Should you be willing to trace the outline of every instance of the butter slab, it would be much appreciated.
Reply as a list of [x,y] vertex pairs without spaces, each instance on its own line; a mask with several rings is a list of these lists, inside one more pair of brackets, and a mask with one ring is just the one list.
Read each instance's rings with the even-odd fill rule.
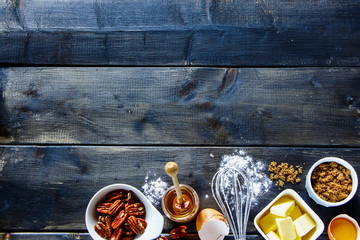
[[259,224],[261,228],[264,232],[266,234],[267,234],[271,231],[275,231],[277,229],[277,225],[275,220],[277,217],[277,216],[270,213],[264,216],[264,217],[260,219]]
[[293,222],[290,216],[285,218],[277,218],[276,221],[278,228],[278,232],[281,240],[292,240],[296,239],[296,234]]
[[294,226],[297,233],[300,237],[304,236],[316,226],[316,224],[315,222],[308,213],[304,213],[303,215],[294,221]]
[[285,197],[280,199],[270,208],[270,212],[275,215],[282,217],[286,217],[289,216],[290,212],[295,208],[295,202],[293,199],[285,198]]
[[292,219],[294,221],[298,218],[302,216],[301,210],[300,210],[299,206],[296,205],[292,211],[291,211],[289,215]]
[[281,240],[277,234],[273,231],[270,231],[267,235],[267,236],[269,239],[270,240]]

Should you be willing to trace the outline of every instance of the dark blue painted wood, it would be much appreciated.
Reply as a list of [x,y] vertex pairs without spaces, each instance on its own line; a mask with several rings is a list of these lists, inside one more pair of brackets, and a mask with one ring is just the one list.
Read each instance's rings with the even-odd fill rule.
[[92,2],[72,1],[45,2],[38,0],[30,1],[11,1],[0,8],[0,64],[57,64],[100,65],[185,66],[189,65],[198,66],[359,66],[360,58],[360,5],[358,1],[327,2],[302,1],[301,3],[264,1],[199,1],[195,3],[159,0],[152,3],[133,1],[96,1]]
[[280,145],[284,146],[315,145],[359,146],[359,120],[360,68],[242,68],[238,69],[214,68],[84,68],[55,67],[57,68],[17,68],[1,69],[2,97],[0,107],[5,111],[0,119],[3,131],[0,142],[9,142],[21,144],[58,144],[151,145],[155,144],[176,145]]

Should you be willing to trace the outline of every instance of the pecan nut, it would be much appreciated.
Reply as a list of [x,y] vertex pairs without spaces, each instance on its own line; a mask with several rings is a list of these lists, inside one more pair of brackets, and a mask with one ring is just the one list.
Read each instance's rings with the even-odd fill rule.
[[99,203],[97,206],[97,212],[101,214],[108,214],[108,211],[111,205],[111,203]]
[[132,231],[137,235],[139,235],[144,232],[147,226],[147,224],[145,220],[140,218],[136,218],[135,216],[129,216],[127,222]]
[[127,192],[126,197],[125,195],[124,201],[128,203],[129,204],[134,204],[135,202],[135,197],[133,192],[132,191],[128,191],[130,192]]
[[132,216],[136,216],[138,217],[144,214],[145,210],[144,205],[141,203],[133,203],[135,204],[130,204],[125,206],[125,210],[128,215]]
[[162,235],[162,236],[159,237],[155,240],[168,240],[168,238],[167,237]]
[[122,225],[125,221],[127,217],[127,214],[123,209],[115,218],[111,225],[113,229],[116,229]]
[[187,230],[187,227],[182,225],[183,226],[180,226],[174,229],[170,232],[170,238],[173,239],[177,239],[183,237],[187,235],[186,228]]
[[123,199],[125,195],[125,191],[123,190],[116,190],[118,191],[114,191],[108,194],[105,198],[105,202],[112,203],[116,201],[117,200],[121,200]]
[[99,221],[97,225],[95,225],[94,229],[101,237],[106,238],[110,236],[111,234],[110,230],[106,227],[104,223],[100,222]]
[[120,238],[122,235],[123,229],[121,228],[117,228],[117,230],[116,228],[111,236],[110,240],[120,240]]
[[112,231],[112,227],[111,226],[112,224],[110,216],[106,216],[104,220],[107,228],[111,233]]
[[120,200],[116,200],[116,201],[112,203],[108,210],[108,213],[110,216],[114,216],[118,214],[123,208],[125,204],[125,203]]

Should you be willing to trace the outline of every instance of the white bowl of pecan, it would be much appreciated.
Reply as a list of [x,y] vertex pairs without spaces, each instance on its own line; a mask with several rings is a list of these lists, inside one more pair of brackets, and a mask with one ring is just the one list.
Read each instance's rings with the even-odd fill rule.
[[118,240],[122,239],[127,240],[133,239],[140,240],[156,239],[161,233],[163,229],[164,219],[160,213],[145,196],[144,194],[134,187],[126,184],[114,184],[105,187],[98,191],[91,199],[87,207],[85,216],[86,226],[89,233],[94,240],[101,240],[105,239]]

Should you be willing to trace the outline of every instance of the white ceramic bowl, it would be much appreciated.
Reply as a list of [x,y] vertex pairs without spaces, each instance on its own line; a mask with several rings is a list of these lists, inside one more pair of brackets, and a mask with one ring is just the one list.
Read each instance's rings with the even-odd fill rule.
[[310,238],[306,238],[309,240],[314,240],[316,239],[323,233],[324,229],[324,224],[320,218],[306,203],[294,190],[290,189],[287,189],[283,191],[275,198],[261,211],[255,216],[254,220],[254,224],[256,228],[259,232],[265,239],[270,240],[262,230],[259,224],[261,218],[265,216],[270,210],[270,207],[277,201],[282,197],[285,196],[295,200],[296,205],[298,205],[300,209],[303,213],[307,212],[312,218],[315,221],[316,225],[315,229],[313,233]]
[[[356,173],[354,169],[349,163],[344,160],[340,158],[334,157],[327,157],[319,160],[311,167],[306,177],[306,181],[305,186],[307,191],[309,195],[316,203],[326,207],[334,207],[342,205],[346,203],[351,200],[356,193],[358,185],[358,178]],[[335,162],[343,166],[351,171],[352,185],[352,190],[348,197],[345,199],[339,202],[329,202],[322,199],[316,194],[312,187],[311,181],[311,177],[312,173],[317,166],[323,163],[329,163],[331,162]]]
[[94,227],[97,223],[98,215],[96,208],[97,204],[101,202],[105,197],[109,193],[113,191],[122,189],[128,191],[130,190],[133,191],[137,198],[143,203],[145,207],[146,215],[145,219],[147,223],[147,227],[144,233],[138,236],[134,239],[141,240],[145,240],[154,239],[158,237],[161,233],[163,229],[164,219],[162,215],[159,212],[151,203],[145,196],[144,194],[134,187],[126,184],[114,184],[105,187],[98,191],[91,199],[87,207],[85,216],[86,226],[89,233],[94,240],[105,240],[95,232]]

